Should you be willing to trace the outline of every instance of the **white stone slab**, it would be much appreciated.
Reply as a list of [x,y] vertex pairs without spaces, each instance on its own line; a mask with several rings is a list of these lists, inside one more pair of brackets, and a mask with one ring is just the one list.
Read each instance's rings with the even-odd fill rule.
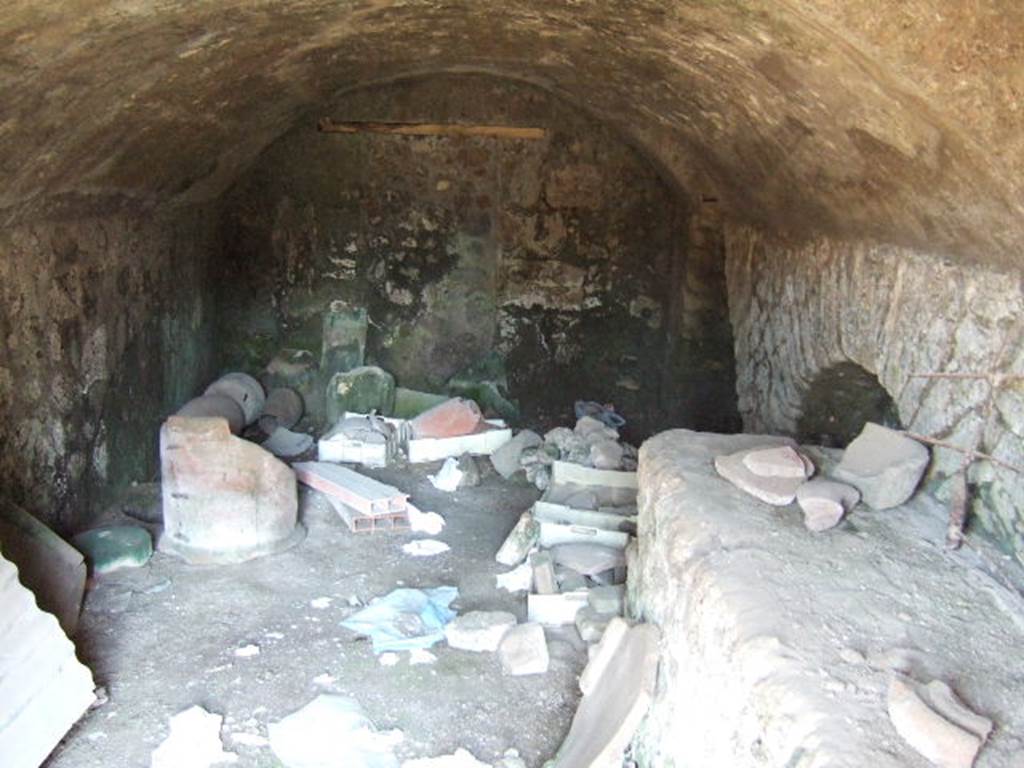
[[64,735],[94,701],[94,684],[90,671],[77,660],[74,646],[63,632],[54,616],[39,610],[33,594],[19,582],[15,565],[0,556],[0,763],[6,768],[38,768]]
[[485,431],[461,436],[441,438],[410,438],[405,446],[410,463],[422,463],[436,461],[451,457],[457,458],[467,453],[474,455],[489,455],[512,439],[512,430],[506,426],[504,420],[492,419],[485,422],[495,428]]

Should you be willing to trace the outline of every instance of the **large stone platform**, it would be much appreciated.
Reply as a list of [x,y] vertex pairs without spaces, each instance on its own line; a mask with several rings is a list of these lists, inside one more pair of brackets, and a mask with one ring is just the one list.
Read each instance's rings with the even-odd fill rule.
[[[895,732],[885,709],[889,680],[899,669],[924,683],[936,678],[948,682],[967,705],[997,723],[975,765],[981,768],[1020,767],[1024,746],[1024,672],[1018,653],[1024,645],[1024,606],[1008,561],[982,543],[952,554],[943,549],[945,511],[927,496],[919,496],[904,506],[878,513],[859,505],[839,528],[820,534],[805,530],[798,507],[771,508],[715,475],[714,456],[773,442],[774,438],[716,435],[674,429],[650,439],[641,449],[638,559],[630,574],[631,611],[663,628],[662,660],[655,703],[634,744],[640,765],[661,768],[741,768],[745,766],[875,768],[930,765]],[[835,461],[836,453],[809,450],[819,467]]]

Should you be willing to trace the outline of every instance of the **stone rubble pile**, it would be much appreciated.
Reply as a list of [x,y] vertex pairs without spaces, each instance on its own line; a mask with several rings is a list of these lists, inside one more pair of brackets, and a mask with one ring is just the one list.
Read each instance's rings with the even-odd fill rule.
[[803,513],[805,526],[811,531],[820,532],[835,527],[861,501],[875,510],[889,509],[904,503],[914,494],[929,463],[930,453],[924,445],[892,429],[868,422],[859,436],[849,444],[831,478],[813,478],[816,469],[812,461],[797,449],[793,442],[785,438],[767,438],[772,444],[715,457],[716,472],[738,488],[768,504],[785,507],[796,501]]

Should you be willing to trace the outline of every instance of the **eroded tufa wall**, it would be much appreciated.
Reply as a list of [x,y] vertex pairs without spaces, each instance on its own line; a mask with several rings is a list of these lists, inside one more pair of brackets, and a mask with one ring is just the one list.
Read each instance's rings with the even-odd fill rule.
[[215,217],[198,211],[183,211],[172,218],[123,212],[86,218],[37,221],[0,232],[0,397],[0,484],[5,495],[64,531],[78,527],[112,491],[131,482],[154,480],[157,466],[157,429],[163,417],[191,396],[209,374],[211,311],[205,296],[205,268],[214,238]]
[[[846,243],[823,238],[796,244],[774,239],[746,228],[732,227],[726,233],[727,273],[738,370],[739,407],[746,431],[796,434],[809,387],[820,373],[839,363],[852,362],[874,374],[894,399],[904,428],[960,446],[971,446],[985,423],[986,386],[980,382],[914,379],[909,374],[931,372],[983,372],[1024,373],[1024,286],[1021,273],[960,265],[956,261],[897,247]],[[970,470],[976,521],[1024,563],[1024,476],[980,460]],[[1017,467],[1024,466],[1024,380],[1006,380],[1000,387],[979,449]],[[942,497],[941,481],[959,468],[961,455],[935,448],[929,477]]]
[[[571,418],[573,401],[579,397],[614,403],[629,419],[634,440],[672,424],[724,429],[736,424],[731,350],[719,240],[705,232],[702,220],[640,154],[604,125],[532,85],[465,74],[412,80],[352,93],[311,116],[274,145],[228,195],[225,219],[225,255],[217,283],[221,291],[219,337],[223,366],[258,371],[280,347],[307,349],[319,357],[322,316],[333,299],[369,309],[368,359],[393,373],[401,386],[439,391],[451,376],[495,349],[506,359],[512,397],[521,403],[524,422],[536,426],[560,424]],[[549,127],[542,141],[322,134],[313,127],[321,114],[340,120],[464,121]]]

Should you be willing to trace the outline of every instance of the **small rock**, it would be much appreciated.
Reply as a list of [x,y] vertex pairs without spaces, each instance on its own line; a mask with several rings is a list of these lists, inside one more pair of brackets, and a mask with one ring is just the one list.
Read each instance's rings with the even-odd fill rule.
[[412,556],[423,557],[434,556],[449,551],[450,548],[448,544],[434,539],[420,539],[405,543],[402,548],[405,553]]
[[462,455],[459,459],[456,467],[462,472],[462,476],[458,482],[457,488],[475,487],[480,484],[481,477],[479,468],[473,457],[467,453]]
[[249,658],[254,657],[260,654],[261,650],[259,646],[254,644],[248,644],[234,650],[234,655],[239,658]]
[[[991,723],[969,711],[956,702],[956,710],[949,712],[950,719],[941,715],[934,703],[928,700],[928,693],[918,690],[911,680],[896,675],[890,682],[887,701],[888,713],[895,729],[906,742],[924,757],[940,768],[971,768],[979,750],[991,727]],[[974,729],[983,731],[978,734]],[[985,722],[987,727],[981,727]]]
[[621,445],[617,441],[604,439],[591,445],[590,452],[590,460],[594,467],[599,469],[616,470],[620,468],[623,456],[623,450]]
[[543,626],[536,623],[527,623],[510,628],[502,639],[498,651],[503,673],[514,676],[546,673],[549,666],[549,655]]
[[837,525],[846,513],[850,511],[859,501],[860,495],[856,489],[843,483],[825,480],[818,478],[810,481],[800,486],[796,492],[796,499],[804,514],[804,524],[810,530],[816,532],[827,530]]
[[492,652],[496,650],[505,634],[518,622],[512,613],[501,611],[473,611],[457,617],[445,626],[445,636],[450,647],[463,650],[478,652]]
[[588,595],[588,606],[598,614],[614,616],[623,614],[625,587],[621,585],[601,586],[590,589]]
[[138,526],[121,525],[96,528],[76,535],[72,540],[72,545],[83,554],[93,574],[104,574],[125,568],[141,567],[147,563],[153,554],[152,538],[147,530]]
[[239,758],[235,753],[224,752],[220,735],[220,731],[223,720],[222,716],[208,712],[202,706],[194,706],[173,716],[170,720],[170,732],[166,739],[151,753],[151,768],[205,768],[214,764],[233,763]]
[[839,650],[839,656],[841,660],[848,664],[854,665],[858,665],[866,663],[866,659],[864,655],[855,649],[847,647],[844,647]]
[[510,592],[529,591],[533,582],[533,570],[530,564],[526,563],[522,563],[512,570],[505,573],[496,575],[496,587]]
[[836,478],[856,487],[860,491],[863,502],[875,509],[888,509],[906,502],[915,491],[928,465],[930,457],[928,449],[922,444],[895,431],[868,421],[859,436],[849,444],[833,474]]
[[612,616],[599,614],[588,605],[583,607],[576,613],[575,622],[576,627],[583,641],[589,644],[599,642]]
[[434,757],[410,759],[403,761],[402,768],[492,768],[489,764],[481,762],[465,749],[460,748],[451,754]]
[[502,757],[495,764],[494,768],[527,768],[527,765],[520,755],[518,751],[514,749],[510,749],[505,751]]
[[494,468],[503,478],[508,479],[521,469],[520,459],[524,449],[537,447],[543,442],[540,436],[530,430],[521,430],[513,439],[496,449],[490,456],[490,460]]

